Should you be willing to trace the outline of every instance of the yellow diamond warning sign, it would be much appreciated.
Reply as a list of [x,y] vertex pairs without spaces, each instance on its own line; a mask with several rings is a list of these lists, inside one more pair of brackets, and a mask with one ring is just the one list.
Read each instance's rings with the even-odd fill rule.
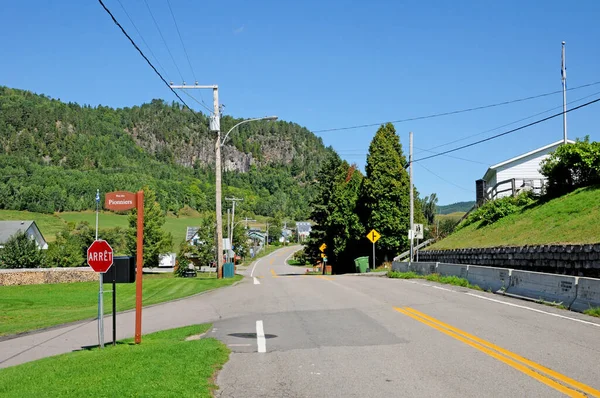
[[373,243],[374,243],[382,236],[374,229],[367,234],[367,238]]

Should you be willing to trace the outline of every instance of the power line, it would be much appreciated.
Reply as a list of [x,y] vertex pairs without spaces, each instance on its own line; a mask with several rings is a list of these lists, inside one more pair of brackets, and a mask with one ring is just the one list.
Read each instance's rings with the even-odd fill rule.
[[546,121],[562,115],[588,106],[600,101],[600,97],[596,99],[591,101],[570,109],[564,112],[560,112],[542,119],[533,122],[508,131],[471,143],[456,148],[415,160],[412,162],[417,162],[440,156],[463,149],[497,138],[506,135],[510,134],[515,132],[532,126]]
[[176,68],[183,83],[184,79],[178,66],[173,56],[158,24],[151,10],[147,1],[148,0],[144,0],[144,1],[157,29],[166,48],[172,60],[172,61]]
[[[482,132],[474,134],[439,145],[433,147],[428,150],[420,149],[420,151],[432,152],[431,150],[446,146],[455,143],[466,140],[473,137],[482,135],[512,125],[555,110],[563,108],[562,104],[561,106],[554,107],[538,113],[517,120]],[[566,104],[569,105],[576,103],[588,98],[593,97],[600,94],[600,92],[596,92],[591,94],[571,101]]]
[[173,93],[184,105],[187,108],[192,112],[194,112],[181,97],[169,84],[160,73],[138,46],[125,30],[122,26],[116,19],[110,10],[105,5],[102,0],[98,0],[101,5],[109,15],[113,21],[120,29],[124,35],[128,38],[131,43],[140,54],[145,60],[148,64],[159,77],[163,82]]
[[[482,162],[470,159],[455,156],[449,155],[444,155],[444,156],[455,159],[473,163],[489,166],[489,163]],[[413,146],[413,148],[418,149],[421,151],[430,152],[428,153],[438,154],[438,152],[433,151],[429,149],[418,148]]]
[[121,1],[122,0],[117,0],[121,6],[121,7],[132,25],[137,32],[143,42],[148,49],[150,53],[154,59],[157,63],[159,67],[168,79],[170,80],[168,74],[167,74],[165,69],[161,64],[158,58],[153,52],[151,48],[145,40],[139,29],[137,27],[133,20],[123,5]]
[[190,61],[190,59],[183,41],[179,28],[175,17],[169,0],[167,0],[168,7],[170,11],[173,20],[180,40],[183,49],[190,68],[195,81],[197,81],[196,76],[194,70]]
[[456,184],[440,176],[429,169],[422,164],[417,164],[422,167],[427,171],[441,180],[460,189],[464,190],[468,192],[473,193],[474,191],[463,187]]
[[[313,131],[313,133],[317,133],[337,131],[354,129],[377,126],[388,123],[402,123],[410,121],[429,119],[452,115],[497,107],[544,97],[563,92],[560,90],[538,95],[507,101],[481,106],[447,112],[415,117],[391,121],[343,127],[318,130]],[[574,90],[596,85],[600,84],[600,80],[596,82],[590,83],[568,89],[568,90]]]
[[204,102],[205,101],[200,102],[200,101],[190,94],[184,89],[181,89],[182,92],[189,97],[194,101],[204,108],[210,113],[214,112],[213,111],[213,110],[208,107]]

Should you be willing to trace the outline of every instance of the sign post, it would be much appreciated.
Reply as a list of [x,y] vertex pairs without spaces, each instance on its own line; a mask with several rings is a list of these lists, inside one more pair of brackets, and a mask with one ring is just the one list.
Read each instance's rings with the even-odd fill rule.
[[141,338],[142,304],[142,284],[143,262],[143,236],[144,214],[144,192],[141,190],[136,193],[121,191],[112,192],[106,194],[105,203],[105,207],[110,210],[123,211],[129,210],[135,208],[137,209],[137,233],[136,256],[136,271],[137,275],[136,282],[136,305],[135,328],[135,336],[134,338],[135,344],[141,344]]
[[372,242],[373,246],[373,270],[375,270],[376,266],[376,258],[375,245],[376,241],[380,239],[381,235],[374,229],[373,229],[367,234],[367,238]]
[[100,281],[98,313],[98,328],[99,346],[104,348],[104,332],[103,321],[104,317],[103,312],[103,274],[113,265],[113,251],[110,245],[105,240],[95,240],[90,246],[87,251],[87,263],[94,271],[100,274]]
[[419,243],[419,239],[423,239],[423,224],[413,224],[414,230],[414,239],[415,237],[417,241],[416,258],[417,263],[418,261],[418,251],[419,253],[418,247]]

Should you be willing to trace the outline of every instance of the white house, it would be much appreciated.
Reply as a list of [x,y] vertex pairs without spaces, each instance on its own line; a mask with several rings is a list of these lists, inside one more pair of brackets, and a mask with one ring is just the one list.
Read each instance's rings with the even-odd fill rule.
[[[564,142],[561,140],[520,155],[489,167],[481,180],[476,181],[476,189],[477,203],[481,203],[486,200],[491,200],[511,195],[522,190],[532,190],[539,193],[545,182],[545,177],[539,172],[541,162],[545,159]],[[574,143],[575,141],[568,140],[569,143]]]
[[29,238],[35,241],[39,249],[47,249],[48,245],[36,224],[35,221],[0,221],[0,248],[4,247],[4,244],[14,235],[19,232],[25,232]]

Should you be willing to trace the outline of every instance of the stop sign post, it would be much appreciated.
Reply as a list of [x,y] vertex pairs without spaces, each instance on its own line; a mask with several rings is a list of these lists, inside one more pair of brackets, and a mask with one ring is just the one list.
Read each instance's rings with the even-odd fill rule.
[[113,251],[110,245],[104,240],[95,240],[90,246],[87,251],[87,263],[95,272],[99,273],[99,283],[98,306],[98,322],[99,344],[100,347],[104,347],[104,330],[103,321],[104,317],[103,302],[103,274],[110,269],[113,263]]
[[110,245],[104,240],[95,240],[90,246],[87,251],[87,262],[90,267],[96,272],[100,273],[104,273],[108,271],[113,263],[113,251]]

